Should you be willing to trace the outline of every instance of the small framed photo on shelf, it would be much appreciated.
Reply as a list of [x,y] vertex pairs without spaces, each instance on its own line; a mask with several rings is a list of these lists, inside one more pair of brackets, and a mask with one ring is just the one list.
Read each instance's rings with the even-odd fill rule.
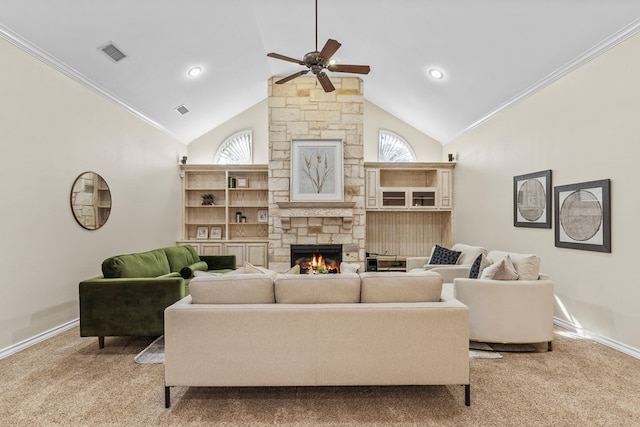
[[198,227],[197,230],[196,238],[199,239],[207,239],[208,237],[208,228],[206,227]]
[[212,226],[210,229],[210,238],[213,239],[221,239],[222,235],[222,228],[219,226]]
[[248,188],[249,184],[248,182],[248,178],[244,177],[237,177],[236,180],[236,187],[239,188]]
[[263,223],[268,222],[268,210],[258,210],[258,216],[257,220],[259,223]]

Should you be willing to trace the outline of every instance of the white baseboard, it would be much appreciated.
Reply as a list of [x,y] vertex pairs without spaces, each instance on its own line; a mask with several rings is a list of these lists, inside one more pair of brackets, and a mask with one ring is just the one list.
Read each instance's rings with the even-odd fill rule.
[[79,319],[75,319],[52,329],[13,345],[2,350],[0,350],[0,360],[14,354],[29,347],[75,327],[79,325]]
[[600,335],[589,330],[577,326],[564,320],[554,317],[554,323],[559,326],[576,334],[590,339],[606,346],[622,352],[635,358],[640,359],[640,350]]

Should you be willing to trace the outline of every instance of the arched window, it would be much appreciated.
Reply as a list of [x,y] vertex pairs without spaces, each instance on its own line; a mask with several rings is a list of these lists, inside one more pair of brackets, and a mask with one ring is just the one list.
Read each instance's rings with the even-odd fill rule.
[[214,157],[214,164],[252,164],[252,130],[244,130],[229,137],[221,144]]
[[379,161],[390,162],[416,162],[416,156],[410,144],[400,136],[389,131],[383,130],[379,130]]

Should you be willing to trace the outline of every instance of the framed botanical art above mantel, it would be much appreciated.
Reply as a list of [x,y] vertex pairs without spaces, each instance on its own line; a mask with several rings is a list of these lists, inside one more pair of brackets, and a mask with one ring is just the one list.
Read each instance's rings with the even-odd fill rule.
[[343,201],[344,196],[343,179],[344,175],[343,162],[343,144],[341,140],[293,140],[291,154],[291,186],[290,201]]
[[556,229],[555,230],[555,246],[559,247],[602,252],[611,253],[611,232],[610,179],[604,180],[594,181],[555,187],[554,192]]
[[543,170],[545,171],[536,172],[523,175],[515,176],[513,180],[513,194],[514,226],[519,227],[546,228],[551,228],[551,170]]

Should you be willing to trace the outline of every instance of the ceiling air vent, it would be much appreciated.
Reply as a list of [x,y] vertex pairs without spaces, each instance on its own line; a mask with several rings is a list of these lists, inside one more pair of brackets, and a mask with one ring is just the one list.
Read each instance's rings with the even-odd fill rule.
[[116,63],[127,57],[127,55],[123,52],[111,42],[108,43],[98,48],[113,61]]
[[185,106],[183,105],[181,105],[174,109],[178,112],[183,115],[189,112],[190,110]]

